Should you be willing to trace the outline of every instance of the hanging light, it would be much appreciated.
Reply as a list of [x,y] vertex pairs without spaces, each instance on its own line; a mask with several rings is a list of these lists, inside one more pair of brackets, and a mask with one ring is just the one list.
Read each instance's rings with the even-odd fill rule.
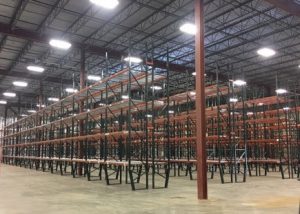
[[10,92],[4,92],[3,95],[7,97],[16,97],[16,93]]
[[151,86],[150,88],[154,90],[162,90],[162,87],[160,86]]
[[262,56],[267,58],[272,56],[276,54],[276,53],[273,49],[269,48],[262,48],[258,50],[257,49],[257,54],[261,55]]
[[66,90],[65,88],[66,92],[70,93],[74,93],[78,92],[78,90],[73,88],[66,88]]
[[40,73],[44,72],[45,69],[42,67],[33,65],[29,65],[28,67],[27,65],[27,70],[35,72]]
[[7,101],[5,100],[0,100],[0,104],[2,105],[6,105],[7,103]]
[[130,98],[129,97],[128,95],[122,95],[122,99],[126,100]]
[[43,108],[46,106],[43,104],[38,104],[35,106]]
[[101,79],[101,77],[96,75],[88,75],[87,79],[93,81],[100,81]]
[[13,84],[14,86],[21,87],[27,87],[28,85],[28,83],[27,82],[19,81],[14,81]]
[[59,100],[59,98],[51,97],[50,98],[49,96],[48,101],[54,102],[58,102]]
[[144,60],[140,59],[142,58],[136,57],[131,56],[129,57],[124,58],[124,61],[138,64],[142,62]]
[[191,23],[186,23],[182,25],[181,25],[179,29],[183,32],[191,35],[196,35],[197,29],[196,25]]
[[279,94],[283,94],[287,93],[287,90],[282,88],[278,88],[280,89],[276,89],[276,93]]
[[233,103],[238,102],[238,99],[236,98],[231,98],[230,97],[229,102]]
[[72,44],[70,42],[62,40],[56,39],[51,39],[49,42],[49,44],[53,47],[64,50],[69,50],[67,49],[71,48]]
[[90,0],[90,2],[98,6],[108,9],[113,9],[118,6],[119,2],[118,0]]
[[243,86],[247,84],[246,83],[244,80],[238,79],[234,81],[233,80],[233,85],[239,86]]

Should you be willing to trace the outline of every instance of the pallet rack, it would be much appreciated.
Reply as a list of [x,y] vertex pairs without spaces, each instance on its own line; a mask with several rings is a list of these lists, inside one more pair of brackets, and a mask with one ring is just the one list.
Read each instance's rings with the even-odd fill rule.
[[[48,170],[53,173],[57,171],[61,174],[70,174],[74,177],[84,175],[90,180],[97,176],[100,180],[104,176],[106,184],[123,183],[123,173],[125,173],[125,181],[131,185],[132,190],[139,188],[148,189],[151,183],[152,188],[161,187],[168,187],[170,173],[173,169],[173,176],[180,176],[182,171],[192,179],[196,164],[196,134],[195,91],[190,90],[191,75],[186,74],[187,82],[186,90],[180,93],[170,90],[169,85],[170,76],[168,70],[166,75],[157,75],[154,68],[149,69],[147,65],[144,70],[135,69],[130,66],[94,84],[43,109],[36,113],[12,123],[5,127],[3,141],[3,161],[8,164],[18,165],[44,171]],[[217,77],[217,81],[206,86],[207,156],[208,171],[213,179],[218,170],[221,182],[245,182],[247,175],[260,177],[262,168],[265,176],[271,170],[280,172],[283,178],[292,178],[299,177],[299,156],[300,152],[299,133],[299,121],[300,107],[297,102],[297,97],[277,96],[254,98],[248,95],[245,87],[234,87],[232,82],[226,83],[220,83]],[[164,85],[165,89],[163,93],[155,91],[156,85]],[[239,98],[237,102],[230,102],[231,97]]]

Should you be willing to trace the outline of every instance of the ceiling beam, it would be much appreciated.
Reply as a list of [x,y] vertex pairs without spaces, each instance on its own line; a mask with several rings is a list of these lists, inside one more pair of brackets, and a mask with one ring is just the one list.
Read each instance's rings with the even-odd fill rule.
[[289,13],[296,16],[300,16],[300,4],[298,4],[294,1],[296,0],[264,0],[266,1],[280,9],[284,10]]
[[[4,23],[0,23],[0,33],[10,36],[27,40],[40,43],[48,44],[48,43],[50,39],[51,38],[44,34],[40,34],[36,32],[20,28],[17,28],[11,29],[9,25]],[[72,46],[76,48],[85,48],[87,52],[89,52],[93,54],[105,56],[108,52],[108,56],[116,59],[121,60],[122,56],[127,56],[128,54],[129,53],[109,49],[97,46],[90,46],[86,44],[76,43],[72,42]],[[181,65],[174,64],[170,64],[169,66],[170,70],[175,71],[181,72],[190,71],[194,71],[194,68]],[[154,66],[159,68],[166,69],[167,67],[166,63],[165,61],[155,60],[154,62]]]
[[[7,70],[1,69],[0,70],[0,75],[8,76],[12,77],[16,77],[25,79],[32,80],[40,81],[41,79],[42,78],[38,75],[30,75],[30,77],[27,73],[14,71],[12,72],[8,72]],[[63,83],[64,84],[73,84],[73,81],[69,79],[63,79],[55,77],[47,77],[43,80],[45,81],[59,84]]]

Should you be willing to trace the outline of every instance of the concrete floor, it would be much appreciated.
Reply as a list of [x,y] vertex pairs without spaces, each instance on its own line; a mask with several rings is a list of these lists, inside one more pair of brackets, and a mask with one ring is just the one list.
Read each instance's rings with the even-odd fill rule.
[[40,213],[45,214],[56,213],[68,214],[87,213],[91,214],[95,213],[120,214],[131,213],[129,214],[146,213],[172,214],[207,213],[237,213],[241,214],[246,213],[299,214],[300,188],[300,182],[296,180],[283,180],[279,178],[279,173],[271,174],[267,177],[249,177],[247,183],[233,184],[220,184],[218,179],[213,180],[209,180],[209,200],[205,201],[198,201],[196,198],[196,181],[191,181],[186,177],[181,177],[171,178],[170,183],[170,187],[166,189],[131,191],[129,185],[118,185],[106,186],[104,181],[93,181],[89,182],[82,178],[73,179],[71,176],[63,176],[16,167],[4,165],[0,165],[0,214],[35,214]]

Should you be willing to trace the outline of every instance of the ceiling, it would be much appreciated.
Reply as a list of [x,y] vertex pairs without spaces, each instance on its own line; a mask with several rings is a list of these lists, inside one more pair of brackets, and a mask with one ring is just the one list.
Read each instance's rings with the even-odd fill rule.
[[[86,47],[86,69],[89,74],[99,74],[107,72],[107,64],[112,72],[117,71],[122,64],[121,57],[130,54],[144,57],[152,53],[159,67],[165,68],[164,63],[169,52],[171,68],[174,72],[181,72],[192,71],[194,66],[194,36],[187,35],[179,31],[180,25],[186,22],[194,22],[194,0],[121,0],[117,8],[109,10],[98,7],[86,0],[0,0],[0,100],[4,91],[15,91],[20,94],[21,102],[26,106],[35,104],[40,93],[41,83],[44,96],[59,96],[60,90],[73,84],[78,85],[79,81],[80,61],[80,51],[82,47]],[[276,74],[278,74],[279,85],[290,86],[290,80],[298,84],[300,57],[300,18],[285,11],[264,0],[205,0],[205,39],[206,73],[215,73],[217,68],[224,77],[236,77],[243,76],[248,83],[274,87]],[[74,44],[70,51],[59,51],[52,48],[48,45],[48,38],[66,38]],[[278,54],[268,59],[258,56],[256,52],[260,47],[272,47]],[[35,74],[26,70],[26,65],[36,63],[43,65],[47,70],[42,74]],[[26,80],[30,85],[26,88],[14,88],[12,82],[16,80]],[[9,102],[16,103],[17,97]],[[108,60],[104,57],[107,50]]]

